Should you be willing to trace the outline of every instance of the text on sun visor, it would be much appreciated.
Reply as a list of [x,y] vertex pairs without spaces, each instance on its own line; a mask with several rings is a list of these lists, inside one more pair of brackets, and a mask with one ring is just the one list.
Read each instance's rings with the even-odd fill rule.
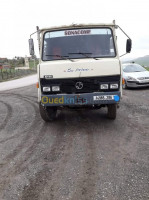
[[91,34],[91,30],[68,30],[63,33],[66,35],[80,35]]
[[99,34],[106,35],[111,35],[111,30],[107,28],[108,29],[103,28],[105,29],[102,28],[100,29],[78,29],[70,30],[56,31],[48,32],[45,34],[45,38],[49,38],[64,37],[72,36],[81,35],[101,35]]

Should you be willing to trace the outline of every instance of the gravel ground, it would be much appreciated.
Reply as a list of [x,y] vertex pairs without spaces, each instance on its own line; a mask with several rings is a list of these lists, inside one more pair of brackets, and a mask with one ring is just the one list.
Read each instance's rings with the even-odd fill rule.
[[85,110],[76,111],[66,110],[59,111],[58,116],[56,121],[51,123],[45,123],[41,118],[39,114],[37,99],[37,92],[35,86],[29,86],[22,88],[0,92],[0,200],[64,200],[149,200],[149,89],[124,90],[116,121],[112,121],[106,118],[106,109],[104,108],[95,111]]

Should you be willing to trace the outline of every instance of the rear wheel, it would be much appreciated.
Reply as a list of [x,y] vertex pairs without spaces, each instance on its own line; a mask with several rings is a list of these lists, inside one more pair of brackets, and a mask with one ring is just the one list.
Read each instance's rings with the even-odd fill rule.
[[109,119],[114,119],[112,120],[116,119],[117,109],[117,104],[112,104],[108,105],[108,111],[107,115]]
[[39,103],[39,106],[40,114],[43,120],[47,122],[52,121],[56,118],[57,108],[55,107],[46,107],[41,105],[41,103]]

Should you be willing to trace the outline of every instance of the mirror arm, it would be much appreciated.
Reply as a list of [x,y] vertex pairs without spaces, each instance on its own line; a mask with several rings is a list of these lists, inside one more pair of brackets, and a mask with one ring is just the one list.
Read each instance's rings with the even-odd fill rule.
[[[119,28],[126,36],[127,38],[131,40],[131,39],[120,26],[116,25],[115,24],[115,28]],[[127,54],[127,52],[124,54],[123,54],[120,56],[118,57],[121,57]]]
[[36,26],[37,32],[37,37],[39,50],[40,52],[40,31],[38,26]]
[[36,33],[37,33],[37,37],[39,49],[40,52],[40,31],[38,26],[36,26],[37,31],[33,33],[30,35],[30,40],[31,38],[31,36],[35,34]]
[[120,26],[116,25],[129,39],[131,39],[124,31]]
[[118,57],[121,57],[127,54],[126,52],[125,54],[124,54]]
[[30,35],[30,40],[31,38],[31,36],[36,33],[37,33],[37,31],[35,32]]

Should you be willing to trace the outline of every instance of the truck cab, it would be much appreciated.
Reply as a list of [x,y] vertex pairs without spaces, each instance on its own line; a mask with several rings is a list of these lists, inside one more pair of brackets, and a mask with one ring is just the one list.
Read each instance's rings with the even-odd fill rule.
[[[102,107],[107,107],[107,116],[111,119],[115,119],[118,105],[122,96],[122,70],[118,52],[116,35],[115,30],[117,27],[114,22],[110,24],[73,24],[69,26],[54,27],[41,29],[37,28],[38,39],[40,52],[40,60],[37,71],[38,77],[38,98],[40,114],[44,121],[49,121],[54,120],[58,109],[67,108],[73,108],[78,109],[83,108],[98,109]],[[29,39],[30,47],[30,55],[34,54],[33,40]],[[131,40],[127,39],[126,52],[129,53],[131,49]]]

